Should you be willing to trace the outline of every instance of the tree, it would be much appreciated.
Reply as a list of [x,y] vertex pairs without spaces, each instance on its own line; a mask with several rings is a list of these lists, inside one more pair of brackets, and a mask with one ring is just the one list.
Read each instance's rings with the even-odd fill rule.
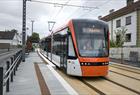
[[123,45],[125,41],[125,35],[127,30],[124,26],[122,27],[121,28],[114,31],[116,35],[116,42],[115,42],[117,47],[121,47],[121,63],[123,63],[123,56],[124,58],[123,53]]
[[5,32],[14,32],[18,33],[18,30],[14,29],[10,30],[5,30]]
[[110,43],[110,47],[122,47],[125,41],[125,35],[127,30],[124,26],[116,30],[114,30],[114,31],[116,35],[116,40],[111,40]]
[[123,25],[121,28],[114,31],[116,35],[116,46],[118,47],[122,47],[125,41],[125,35],[127,30]]
[[110,47],[118,47],[116,45],[116,41],[112,40],[110,40]]
[[17,33],[19,32],[15,29],[12,29],[11,32],[15,32]]
[[39,37],[39,34],[35,32],[34,31],[31,37],[32,42],[35,43],[33,42],[38,43],[40,39]]
[[32,43],[31,36],[27,36],[26,49],[27,51],[32,50]]

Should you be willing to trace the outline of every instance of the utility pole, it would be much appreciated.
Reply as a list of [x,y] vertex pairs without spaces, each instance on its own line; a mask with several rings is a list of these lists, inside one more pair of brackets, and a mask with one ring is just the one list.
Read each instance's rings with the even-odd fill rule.
[[53,21],[48,21],[48,27],[49,31],[51,34],[51,59],[52,61],[52,57],[53,45],[53,31],[52,30],[55,24],[55,22]]
[[23,10],[22,23],[22,61],[25,62],[25,45],[26,31],[26,0],[23,0]]
[[33,30],[34,20],[31,20],[32,24],[32,33],[33,35]]

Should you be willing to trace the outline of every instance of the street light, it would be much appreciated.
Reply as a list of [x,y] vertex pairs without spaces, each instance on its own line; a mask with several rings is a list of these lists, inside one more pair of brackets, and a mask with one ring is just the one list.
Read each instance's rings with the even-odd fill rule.
[[53,43],[53,31],[52,30],[56,22],[54,21],[48,21],[48,27],[49,31],[51,34],[51,61],[52,59],[52,55]]

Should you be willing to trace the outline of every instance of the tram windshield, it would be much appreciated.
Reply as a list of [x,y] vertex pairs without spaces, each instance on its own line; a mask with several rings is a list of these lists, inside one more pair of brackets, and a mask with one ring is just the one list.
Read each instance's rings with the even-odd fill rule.
[[76,22],[74,25],[75,31],[77,42],[78,49],[80,54],[80,56],[89,57],[101,57],[108,56],[108,37],[107,33],[108,35],[107,31],[108,31],[106,27],[104,26],[106,25],[101,25],[97,23],[97,24],[92,22],[88,23],[89,22],[83,23],[85,22],[81,23],[83,22],[78,23],[78,21],[76,25]]

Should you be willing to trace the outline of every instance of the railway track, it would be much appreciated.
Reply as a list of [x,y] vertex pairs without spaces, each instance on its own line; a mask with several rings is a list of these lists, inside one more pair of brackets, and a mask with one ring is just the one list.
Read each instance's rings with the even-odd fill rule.
[[94,88],[92,89],[96,91],[101,95],[107,95],[105,94],[109,95],[107,94],[114,95],[112,94],[125,95],[138,95],[140,94],[136,92],[126,88],[126,87],[123,86],[116,83],[115,82],[102,77],[97,78],[96,79],[94,78],[88,79],[90,78],[86,79],[82,79],[83,82],[89,87]]
[[110,64],[110,66],[116,68],[127,71],[135,73],[140,74],[140,68],[128,66],[120,64]]
[[[85,78],[75,77],[69,76],[65,74],[59,69],[55,70],[68,82],[69,82],[70,85],[79,93],[81,94],[79,95],[83,94],[83,92],[87,95],[91,95],[91,92],[92,93],[95,93],[92,95],[97,95],[97,94],[101,95],[112,94],[110,95],[115,94],[119,94],[124,95],[122,94],[131,95],[138,95],[140,94],[139,92],[134,90],[130,88],[125,86],[126,85],[121,85],[121,84],[109,79],[105,77],[99,77]],[[81,88],[85,88],[83,89],[87,91],[82,91],[84,90]],[[93,92],[92,92],[91,91],[93,90]],[[78,86],[79,85],[81,86]],[[89,92],[90,90],[90,93]]]
[[109,68],[109,71],[114,73],[128,77],[136,80],[140,81],[140,68],[127,66],[120,64],[111,64]]
[[117,65],[118,66],[112,65],[111,64],[110,70],[108,76],[104,77],[93,77],[89,78],[75,77],[67,75],[60,70],[61,69],[56,69],[56,70],[70,85],[81,95],[102,95],[111,94],[132,95],[140,95],[140,78],[139,69],[134,70],[136,69],[133,68],[132,70],[129,66],[129,68],[123,66],[121,67]]
[[128,77],[136,80],[140,81],[140,74],[135,73],[133,72],[127,71],[120,69],[112,67],[108,68],[111,69],[109,71],[113,73],[114,73]]

